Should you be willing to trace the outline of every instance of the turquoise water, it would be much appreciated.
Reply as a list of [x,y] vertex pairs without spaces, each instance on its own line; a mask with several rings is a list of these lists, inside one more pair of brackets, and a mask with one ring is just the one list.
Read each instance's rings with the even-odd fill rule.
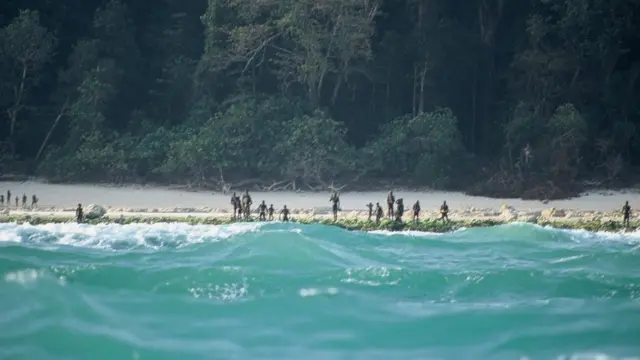
[[399,359],[631,359],[640,355],[640,233],[627,235],[557,230],[522,224],[462,230],[450,234],[349,232],[333,227],[314,225],[248,223],[225,226],[194,226],[174,224],[100,226],[65,224],[35,226],[0,224],[0,359],[56,360],[117,359]]

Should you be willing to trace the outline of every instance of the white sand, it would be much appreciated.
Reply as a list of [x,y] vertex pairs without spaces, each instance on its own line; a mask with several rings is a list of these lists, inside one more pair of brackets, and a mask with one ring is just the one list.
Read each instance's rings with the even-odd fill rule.
[[[153,187],[111,187],[96,185],[67,185],[49,184],[33,181],[25,182],[0,182],[0,192],[6,196],[6,191],[11,189],[12,197],[26,195],[30,204],[32,194],[36,194],[40,200],[39,206],[50,208],[74,208],[78,203],[87,204],[96,204],[113,208],[198,208],[221,209],[230,208],[230,195],[207,192],[192,192]],[[554,201],[545,204],[539,201],[527,201],[516,199],[498,199],[471,196],[456,192],[446,192],[438,191],[426,192],[394,191],[395,197],[405,199],[405,207],[409,209],[415,200],[420,200],[423,210],[433,210],[438,209],[443,200],[447,201],[452,211],[472,208],[483,209],[500,209],[501,205],[506,204],[522,211],[540,211],[551,207],[580,211],[590,211],[609,212],[619,210],[625,201],[629,201],[632,207],[636,204],[640,204],[640,194],[636,191],[605,191],[594,191],[574,199]],[[329,197],[331,193],[306,193],[284,192],[269,193],[251,192],[255,205],[264,200],[278,209],[285,204],[292,209],[326,208],[330,206]],[[340,194],[342,210],[364,210],[367,202],[379,202],[385,208],[386,192],[344,192]]]

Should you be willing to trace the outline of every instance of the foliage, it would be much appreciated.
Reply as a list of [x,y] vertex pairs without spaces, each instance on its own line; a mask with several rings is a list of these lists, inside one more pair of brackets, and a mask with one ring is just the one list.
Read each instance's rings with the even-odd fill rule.
[[51,61],[57,39],[47,29],[40,25],[40,17],[38,11],[26,10],[21,10],[19,14],[13,21],[0,31],[0,64],[4,65],[3,73],[0,77],[0,106],[5,107],[9,122],[9,128],[6,139],[11,146],[11,155],[15,154],[16,136],[16,128],[20,114],[26,106],[31,89],[38,83],[41,69],[46,63]]
[[92,0],[54,4],[46,0],[14,1],[0,3],[0,171],[4,173],[36,170],[34,174],[62,181],[153,181],[225,189],[245,183],[264,189],[321,189],[335,186],[394,182],[422,186],[476,189],[480,193],[548,199],[576,193],[582,180],[594,178],[612,182],[623,180],[639,162],[640,81],[640,1],[534,0],[525,4],[498,0],[327,0],[197,0],[193,1],[161,0],[150,7],[140,0]]
[[275,146],[275,151],[283,161],[282,175],[288,178],[299,179],[305,182],[314,182],[322,184],[329,179],[334,178],[355,167],[353,156],[355,152],[346,142],[346,130],[343,125],[319,112],[309,115],[305,115],[291,119],[286,124],[281,139]]
[[548,137],[552,151],[550,161],[552,165],[551,172],[558,176],[568,176],[572,178],[576,176],[579,169],[581,157],[582,149],[587,139],[587,124],[575,107],[571,104],[560,105],[548,123]]
[[462,160],[465,152],[457,126],[457,119],[449,109],[439,109],[432,112],[420,114],[414,117],[406,116],[395,120],[384,128],[379,138],[369,145],[367,150],[370,156],[370,160],[377,170],[387,176],[392,177],[412,175],[423,180],[427,184],[433,186],[444,186],[449,185],[450,178],[453,174],[454,164]]

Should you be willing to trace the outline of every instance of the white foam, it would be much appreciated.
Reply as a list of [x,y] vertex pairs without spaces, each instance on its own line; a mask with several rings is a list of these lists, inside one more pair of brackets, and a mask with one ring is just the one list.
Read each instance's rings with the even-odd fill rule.
[[601,353],[580,353],[576,354],[566,355],[561,355],[556,357],[557,360],[640,360],[640,357],[620,357],[620,358]]
[[10,272],[5,274],[4,279],[6,282],[15,283],[23,285],[35,282],[41,274],[39,272],[33,269],[24,269],[19,271]]
[[18,242],[18,244],[21,240],[21,237],[16,233],[15,232],[5,231],[4,229],[0,229],[0,242]]
[[374,287],[383,286],[394,286],[400,284],[400,279],[389,279],[391,276],[391,270],[400,272],[401,268],[395,267],[390,268],[384,267],[374,267],[371,266],[364,268],[345,269],[346,278],[339,280],[343,283],[370,286]]
[[0,242],[24,242],[49,245],[61,245],[107,249],[117,249],[137,247],[155,249],[166,247],[181,247],[196,243],[221,241],[240,234],[256,231],[265,224],[257,223],[238,223],[226,225],[193,225],[177,223],[133,224],[124,225],[110,224],[93,225],[70,223],[55,224],[51,223],[38,225],[22,224],[24,225],[8,224],[0,225]]
[[[48,278],[50,280],[55,277],[51,274],[41,270],[29,269],[23,269],[15,271],[6,273],[4,277],[5,282],[18,284],[21,285],[28,285],[33,284],[40,280],[44,278]],[[66,279],[63,275],[55,279],[59,285],[66,285]]]
[[585,257],[587,255],[582,254],[581,255],[577,255],[573,256],[565,257],[558,259],[557,259],[550,261],[550,263],[555,264],[563,263],[568,262],[575,260],[577,260]]
[[446,233],[426,232],[409,230],[405,231],[400,231],[380,230],[372,230],[367,233],[378,235],[391,236],[396,236],[400,235],[401,236],[420,237],[441,236]]
[[299,290],[299,295],[302,297],[312,297],[322,295],[335,295],[339,293],[338,289],[334,287],[330,287],[325,289],[311,288],[303,288]]
[[249,286],[246,279],[243,279],[241,283],[208,284],[207,286],[190,288],[188,290],[194,298],[204,298],[221,301],[230,302],[246,299],[249,293]]
[[630,240],[640,240],[640,230],[636,230],[627,232],[622,231],[618,232],[612,232],[602,231],[592,232],[585,230],[580,229],[576,230],[562,230],[570,233],[579,235],[587,237],[592,237],[596,235],[599,237],[614,240],[619,240],[623,239]]

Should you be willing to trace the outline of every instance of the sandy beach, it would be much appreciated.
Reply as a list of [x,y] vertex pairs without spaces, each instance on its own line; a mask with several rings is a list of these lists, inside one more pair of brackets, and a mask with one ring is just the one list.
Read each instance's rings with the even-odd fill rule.
[[[12,197],[27,195],[30,205],[32,193],[39,197],[38,210],[15,208],[14,199],[8,211],[6,206],[1,210],[6,214],[32,214],[71,215],[78,202],[84,205],[99,204],[107,210],[106,216],[160,215],[165,216],[189,216],[228,217],[230,212],[230,194],[176,190],[166,188],[139,186],[112,187],[99,185],[75,184],[67,185],[28,181],[24,182],[0,182],[0,193],[12,192]],[[403,198],[407,211],[416,200],[420,201],[424,216],[436,216],[439,207],[445,199],[451,208],[450,217],[455,219],[500,218],[509,217],[513,219],[548,214],[550,209],[557,209],[555,217],[583,219],[595,217],[602,218],[619,218],[620,210],[625,201],[629,201],[632,207],[640,202],[640,193],[634,190],[620,191],[601,190],[588,192],[577,198],[547,202],[513,199],[499,199],[471,196],[462,193],[437,191],[422,192],[394,190],[395,198]],[[327,216],[330,208],[329,193],[279,192],[266,193],[251,192],[255,207],[262,200],[278,209],[285,205],[295,214],[322,217]],[[341,197],[342,217],[366,217],[366,204],[379,202],[385,207],[386,192],[342,192]]]

